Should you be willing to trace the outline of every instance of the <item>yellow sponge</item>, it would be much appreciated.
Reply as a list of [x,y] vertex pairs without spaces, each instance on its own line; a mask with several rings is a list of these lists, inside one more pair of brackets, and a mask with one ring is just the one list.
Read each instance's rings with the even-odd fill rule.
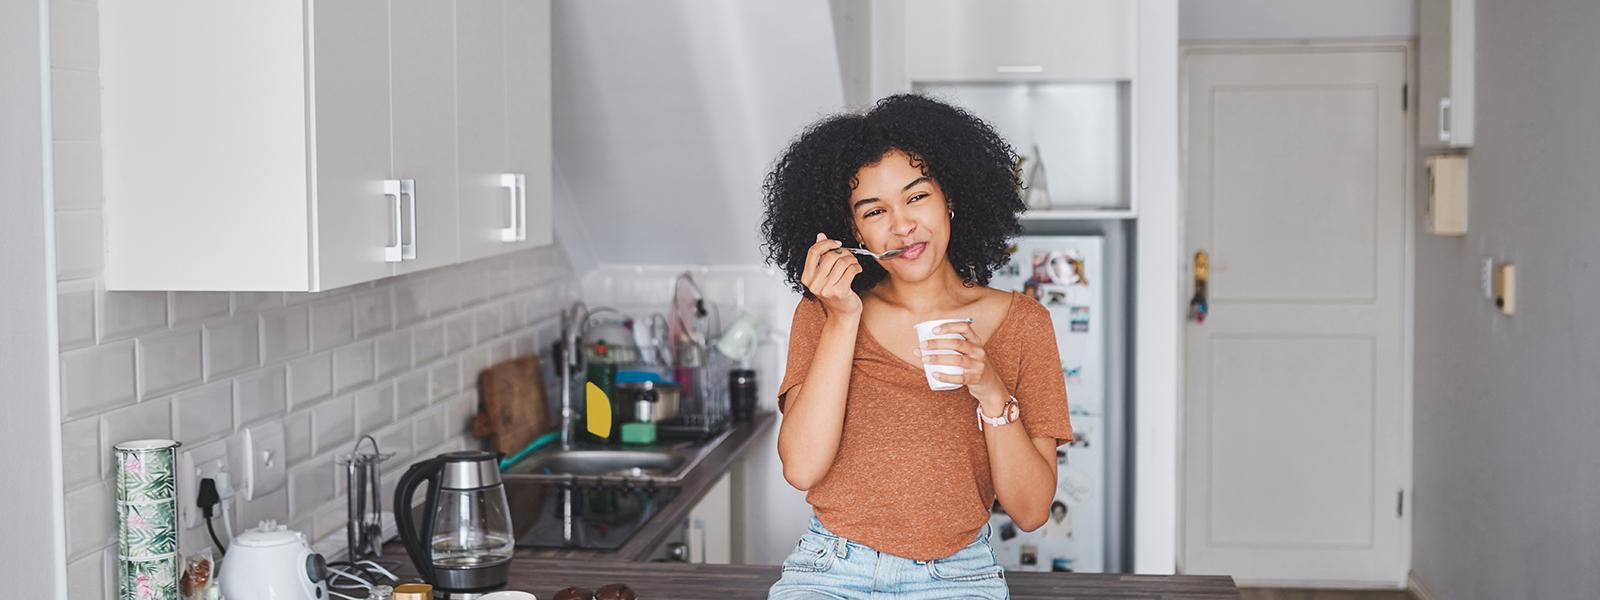
[[586,428],[588,432],[602,438],[609,438],[612,427],[611,405],[605,392],[593,383],[589,381],[586,385]]

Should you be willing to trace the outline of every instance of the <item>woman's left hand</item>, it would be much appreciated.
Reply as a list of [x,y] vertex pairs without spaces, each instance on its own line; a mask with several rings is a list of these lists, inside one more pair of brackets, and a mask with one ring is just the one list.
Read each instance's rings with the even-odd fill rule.
[[[989,367],[984,341],[967,321],[942,324],[933,330],[938,334],[959,334],[965,339],[929,339],[918,349],[924,364],[954,365],[965,369],[961,376],[935,372],[932,376],[940,381],[965,385],[970,394],[977,399],[984,409],[985,414],[999,415],[1010,397],[998,373]],[[954,350],[958,354],[930,355],[925,350]]]

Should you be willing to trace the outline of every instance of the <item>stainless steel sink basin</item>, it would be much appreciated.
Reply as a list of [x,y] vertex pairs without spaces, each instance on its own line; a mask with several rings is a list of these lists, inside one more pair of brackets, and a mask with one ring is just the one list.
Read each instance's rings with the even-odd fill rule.
[[701,444],[661,445],[622,449],[580,447],[564,450],[554,447],[542,449],[506,469],[501,475],[509,483],[560,483],[581,484],[619,482],[644,483],[669,486],[678,484],[708,454],[719,446],[730,434],[731,430]]
[[670,475],[689,460],[681,452],[665,451],[597,450],[570,450],[535,454],[508,469],[506,474],[526,474],[604,476],[609,475],[630,477]]

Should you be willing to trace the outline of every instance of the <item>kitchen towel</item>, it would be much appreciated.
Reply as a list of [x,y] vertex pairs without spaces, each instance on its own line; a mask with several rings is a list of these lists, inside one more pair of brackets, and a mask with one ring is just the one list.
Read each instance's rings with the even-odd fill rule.
[[152,439],[124,442],[113,446],[116,465],[116,498],[118,522],[118,600],[178,600],[179,565],[175,476],[176,450],[180,444],[173,440]]

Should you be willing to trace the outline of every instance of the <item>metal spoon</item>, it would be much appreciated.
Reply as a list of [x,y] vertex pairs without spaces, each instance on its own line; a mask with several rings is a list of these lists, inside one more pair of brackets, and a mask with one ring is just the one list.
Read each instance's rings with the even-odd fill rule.
[[880,261],[897,256],[904,252],[905,248],[890,249],[881,254],[875,253],[864,248],[853,248],[847,247],[845,249],[855,254],[872,257]]

